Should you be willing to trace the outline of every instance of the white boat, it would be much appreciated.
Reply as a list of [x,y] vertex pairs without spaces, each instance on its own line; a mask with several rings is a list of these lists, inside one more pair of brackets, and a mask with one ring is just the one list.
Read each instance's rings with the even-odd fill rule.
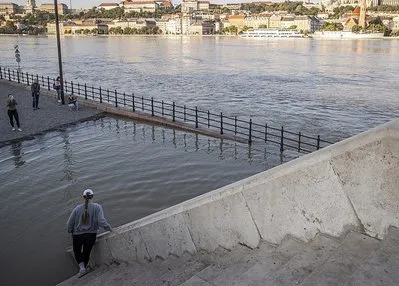
[[384,34],[385,33],[356,33],[349,31],[316,31],[313,36],[314,38],[329,39],[379,39],[383,38]]
[[270,29],[250,29],[240,34],[240,37],[245,38],[257,38],[261,39],[262,38],[266,39],[271,38],[303,38],[307,37],[307,36],[295,30],[290,30]]

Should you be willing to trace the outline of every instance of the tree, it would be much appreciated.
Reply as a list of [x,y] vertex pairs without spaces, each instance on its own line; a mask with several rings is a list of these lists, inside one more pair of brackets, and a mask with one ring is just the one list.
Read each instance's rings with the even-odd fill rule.
[[231,26],[223,28],[222,32],[223,34],[227,34],[231,35],[232,34],[237,35],[238,31],[237,27],[235,26]]
[[324,22],[321,28],[321,30],[330,31],[342,31],[343,29],[343,25],[340,23],[334,23]]
[[358,25],[354,25],[352,28],[352,32],[357,33],[361,31],[362,29],[363,28]]

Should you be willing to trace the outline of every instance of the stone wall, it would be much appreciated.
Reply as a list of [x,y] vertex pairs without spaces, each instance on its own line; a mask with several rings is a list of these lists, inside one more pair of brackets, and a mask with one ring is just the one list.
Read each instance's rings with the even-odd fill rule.
[[259,174],[226,186],[115,229],[114,233],[106,234],[99,238],[92,256],[96,264],[107,263],[114,261],[149,261],[159,257],[165,258],[171,254],[179,256],[185,252],[192,253],[201,250],[214,251],[219,245],[228,249],[239,243],[255,248],[261,239],[278,245],[286,235],[291,235],[305,241],[309,241],[319,232],[335,236],[340,236],[350,229],[362,230],[370,236],[382,239],[390,225],[399,227],[399,119],[368,131]]

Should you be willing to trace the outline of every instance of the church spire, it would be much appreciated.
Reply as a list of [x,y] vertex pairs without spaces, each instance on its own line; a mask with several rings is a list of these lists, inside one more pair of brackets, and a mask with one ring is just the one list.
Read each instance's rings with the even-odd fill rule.
[[365,28],[366,26],[366,6],[367,8],[366,0],[362,0],[360,7],[359,24],[360,27]]

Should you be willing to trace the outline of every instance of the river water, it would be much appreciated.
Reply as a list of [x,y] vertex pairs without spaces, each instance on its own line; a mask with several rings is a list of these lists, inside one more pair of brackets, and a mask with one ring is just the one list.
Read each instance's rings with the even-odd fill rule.
[[[158,99],[201,108],[276,126],[284,125],[286,129],[337,141],[394,118],[399,107],[398,66],[399,40],[332,41],[305,39],[274,41],[253,41],[229,37],[70,37],[62,40],[65,79]],[[0,224],[2,228],[0,261],[1,279],[8,285],[53,285],[73,274],[75,270],[65,250],[71,240],[65,232],[65,222],[70,211],[78,202],[82,190],[89,187],[94,189],[97,201],[101,203],[111,224],[116,226],[139,218],[177,203],[280,164],[277,147],[256,145],[249,149],[247,145],[142,124],[113,117],[106,117],[98,120],[86,122],[38,136],[34,140],[22,142],[0,148]],[[54,77],[57,73],[57,58],[55,37],[0,37],[0,66],[15,68],[13,45],[18,44],[21,55],[23,71]],[[294,154],[286,153],[283,162],[295,158]]]

